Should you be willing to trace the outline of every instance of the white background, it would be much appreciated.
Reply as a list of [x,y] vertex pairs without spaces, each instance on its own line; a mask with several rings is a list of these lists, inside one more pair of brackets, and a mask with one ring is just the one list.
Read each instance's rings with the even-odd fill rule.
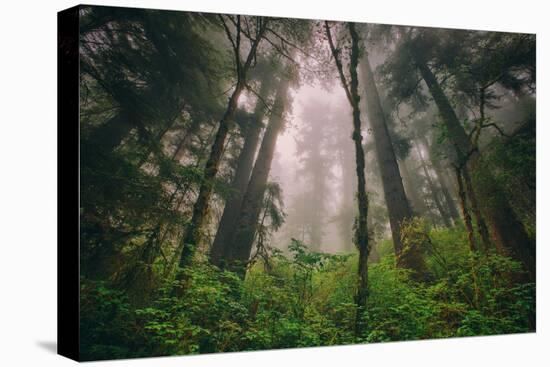
[[[76,363],[54,354],[56,337],[56,143],[56,12],[77,4],[72,1],[42,1],[6,0],[0,13],[0,338],[0,366],[66,366]],[[513,31],[537,33],[538,63],[537,174],[538,184],[538,229],[537,334],[444,340],[277,351],[103,362],[103,366],[297,366],[379,365],[468,366],[548,366],[550,362],[549,313],[549,272],[546,263],[550,260],[548,246],[550,217],[545,209],[550,208],[548,187],[549,129],[549,43],[550,37],[548,11],[544,5],[545,1],[489,1],[477,0],[429,1],[413,0],[355,1],[339,0],[324,4],[319,1],[279,0],[272,1],[220,0],[173,1],[165,0],[148,0],[118,1],[94,1],[99,4],[314,18]]]

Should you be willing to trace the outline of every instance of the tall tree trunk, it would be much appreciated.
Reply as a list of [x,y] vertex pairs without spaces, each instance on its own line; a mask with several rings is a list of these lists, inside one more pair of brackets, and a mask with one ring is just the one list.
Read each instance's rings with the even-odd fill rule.
[[432,195],[433,200],[439,212],[443,222],[446,227],[451,228],[452,224],[449,217],[447,213],[444,209],[443,205],[438,195],[438,191],[436,186],[433,181],[428,169],[424,158],[418,145],[415,140],[413,143],[417,151],[422,168],[428,184],[428,186]]
[[[174,114],[162,129],[152,137],[146,152],[143,155],[138,162],[138,167],[142,167],[148,160],[151,156],[163,151],[162,146],[162,141],[166,135],[174,126],[177,120],[177,114]],[[182,111],[184,107],[186,106],[182,106]]]
[[409,205],[401,177],[396,157],[375,82],[368,58],[368,54],[365,50],[360,64],[365,86],[367,109],[367,113],[374,137],[376,150],[376,154],[384,191],[384,195],[388,211],[390,224],[395,251],[399,266],[413,270],[418,277],[425,275],[426,267],[418,247],[411,248],[404,252],[401,237],[401,227],[404,221],[412,218],[412,211]]
[[212,191],[213,181],[218,171],[220,161],[229,129],[229,122],[232,118],[237,107],[238,100],[244,88],[244,83],[238,83],[231,96],[226,110],[219,124],[219,127],[214,140],[209,157],[205,167],[203,182],[201,183],[198,196],[193,208],[193,212],[191,220],[186,230],[186,233],[183,239],[183,248],[179,263],[179,267],[183,268],[188,264],[195,252],[196,247],[201,239],[201,233],[207,214]]
[[444,197],[448,212],[451,218],[455,224],[459,220],[460,216],[456,203],[451,194],[449,187],[448,182],[441,168],[440,163],[436,161],[432,161],[432,166],[433,166],[437,176]]
[[[139,251],[141,256],[138,260],[138,266],[148,269],[147,277],[148,276],[152,265],[157,258],[164,245],[164,240],[174,224],[172,223],[166,223],[166,218],[161,217],[157,224],[148,236],[146,242]],[[173,206],[175,210],[179,210],[188,192],[191,188],[192,184],[191,182],[186,183],[185,186],[181,187],[182,181],[176,183],[176,186],[168,199],[168,205]],[[209,138],[206,139],[201,151],[202,153],[198,155],[198,159],[193,168],[198,168],[202,165],[201,156],[208,151],[208,144],[211,140],[215,131],[215,126],[209,133]],[[130,284],[134,284],[133,287],[140,286],[140,282],[137,278],[132,280],[131,276],[126,278],[128,284],[127,288],[131,288]],[[172,155],[172,160],[175,160],[175,154]],[[144,275],[138,272],[133,275]],[[178,199],[177,197],[179,193],[180,197]]]
[[[309,232],[310,242],[309,244],[312,251],[319,252],[321,251],[321,246],[324,233],[323,232],[323,215],[325,212],[325,205],[324,201],[326,196],[325,177],[324,172],[315,172],[311,185],[312,189],[310,194],[311,196],[311,203],[309,206],[311,213],[309,216]],[[313,159],[322,159],[319,154],[321,151],[317,150],[317,156],[313,155]],[[320,150],[320,147],[316,148]]]
[[257,101],[252,118],[247,127],[244,145],[239,155],[236,170],[230,186],[230,195],[226,202],[224,209],[210,253],[210,262],[215,265],[220,266],[222,255],[226,250],[225,248],[229,243],[237,221],[237,216],[241,206],[251,173],[258,144],[263,124],[262,120],[265,108],[264,101],[268,96],[271,85],[271,81],[266,78],[262,83],[259,93],[260,97]]
[[235,222],[232,239],[225,246],[225,250],[221,257],[222,266],[226,265],[242,277],[244,277],[247,265],[252,249],[256,231],[258,219],[262,208],[263,200],[265,190],[278,136],[284,125],[284,119],[283,115],[286,107],[289,84],[289,79],[283,79],[279,84],[269,120],[252,173]]
[[[241,20],[240,16],[237,16],[236,30],[235,42],[233,39],[230,31],[225,22],[222,15],[219,15],[227,35],[233,46],[237,80],[236,86],[229,100],[226,111],[220,121],[218,130],[213,143],[209,158],[206,164],[205,168],[203,181],[200,187],[198,197],[194,205],[192,217],[182,241],[182,251],[179,263],[179,268],[184,268],[190,262],[201,239],[202,231],[207,215],[214,180],[218,170],[225,143],[229,130],[229,122],[233,117],[236,110],[239,98],[243,90],[246,86],[246,80],[248,71],[255,57],[258,46],[261,41],[266,30],[268,20],[259,18],[256,37],[252,43],[244,64],[242,62],[240,52]],[[180,287],[175,291],[179,293],[184,289]]]
[[450,192],[448,183],[444,174],[444,171],[439,160],[435,157],[433,155],[430,149],[430,145],[425,135],[421,135],[423,136],[419,136],[421,142],[428,154],[428,158],[432,164],[432,166],[435,172],[440,185],[441,191],[445,199],[448,214],[449,214],[451,219],[455,222],[460,218],[456,204]]
[[171,156],[172,160],[174,160],[181,163],[182,159],[184,156],[187,150],[188,141],[191,136],[196,134],[201,127],[203,121],[197,119],[193,119],[188,126],[185,127],[185,132],[183,136],[179,141],[176,146]]
[[340,141],[339,160],[342,171],[341,190],[342,199],[338,215],[338,227],[339,233],[342,243],[341,250],[347,252],[351,252],[355,250],[355,247],[353,243],[353,225],[355,214],[354,205],[354,185],[355,177],[353,157],[353,150],[348,150],[349,146],[347,140],[349,139],[349,135],[345,135],[345,140]]
[[481,238],[482,239],[483,249],[486,252],[490,249],[490,240],[488,231],[486,223],[484,218],[482,215],[475,192],[474,191],[470,175],[468,171],[465,168],[462,173],[462,176],[465,182],[467,195],[472,208],[472,210],[476,219],[477,228]]
[[465,131],[457,117],[450,103],[434,75],[421,56],[415,52],[411,52],[417,66],[439,110],[441,116],[449,133],[450,138],[457,151],[460,160],[467,161],[466,168],[472,179],[473,191],[476,197],[484,199],[484,204],[481,208],[483,215],[487,221],[492,239],[501,254],[508,255],[520,261],[533,280],[536,268],[535,255],[535,242],[529,238],[523,226],[510,206],[504,193],[499,189],[495,180],[489,170],[483,169],[480,159],[480,154],[476,147],[473,147]]
[[417,188],[414,183],[406,161],[402,160],[399,165],[400,171],[402,175],[406,194],[409,199],[412,206],[413,211],[417,214],[422,216],[427,212],[427,208],[423,198],[418,195]]
[[464,221],[467,232],[471,252],[476,252],[477,248],[474,235],[471,216],[468,209],[466,198],[466,192],[464,186],[462,174],[460,168],[456,168],[456,175],[458,187],[459,188],[458,192]]
[[359,37],[355,29],[355,24],[351,22],[347,23],[352,42],[351,47],[349,71],[350,77],[349,87],[344,71],[339,52],[334,45],[328,21],[325,21],[325,30],[333,58],[337,67],[339,76],[349,102],[352,108],[353,124],[353,130],[352,137],[355,147],[355,152],[357,183],[357,192],[358,214],[355,224],[355,243],[359,251],[358,266],[358,282],[356,290],[355,301],[357,308],[355,319],[355,335],[357,336],[363,328],[363,313],[365,309],[368,296],[368,259],[370,251],[367,218],[368,220],[368,198],[366,189],[365,168],[365,154],[362,143],[360,110],[359,106],[360,98],[358,90],[358,78],[357,69],[359,61]]
[[358,88],[358,81],[357,68],[359,60],[359,38],[355,30],[354,23],[348,23],[352,42],[352,46],[350,66],[350,91],[353,114],[353,138],[355,146],[356,164],[356,172],[358,180],[357,190],[358,208],[359,215],[356,224],[356,244],[359,250],[358,269],[358,284],[356,296],[356,303],[358,306],[355,323],[355,334],[357,335],[362,328],[362,312],[365,308],[368,296],[368,260],[370,249],[369,244],[367,219],[368,213],[368,198],[366,190],[365,167],[365,155],[362,144],[361,124],[359,103],[360,99]]

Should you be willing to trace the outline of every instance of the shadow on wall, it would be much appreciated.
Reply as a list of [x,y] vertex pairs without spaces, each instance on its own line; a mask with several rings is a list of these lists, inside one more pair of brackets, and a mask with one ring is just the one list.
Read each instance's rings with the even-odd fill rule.
[[57,354],[57,342],[55,341],[37,341],[36,344],[40,347],[47,351],[52,353]]

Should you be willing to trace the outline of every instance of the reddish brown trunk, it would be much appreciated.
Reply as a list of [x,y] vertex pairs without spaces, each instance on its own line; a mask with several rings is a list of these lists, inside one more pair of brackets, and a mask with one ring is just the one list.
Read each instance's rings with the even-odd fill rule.
[[413,270],[416,277],[422,277],[426,272],[426,266],[420,253],[420,249],[416,247],[410,249],[404,254],[401,237],[401,227],[404,221],[412,218],[412,211],[406,196],[396,157],[378,92],[368,58],[368,54],[365,50],[361,64],[361,69],[365,83],[365,87],[367,107],[367,113],[374,137],[377,158],[383,186],[385,200],[387,206],[395,251],[399,266]]
[[459,218],[459,214],[455,202],[452,197],[450,193],[448,185],[443,169],[439,160],[435,157],[433,155],[430,149],[430,145],[426,137],[423,135],[419,137],[421,141],[428,154],[428,157],[436,174],[438,181],[440,185],[441,191],[445,200],[446,208],[451,220],[454,222]]
[[486,252],[490,249],[490,239],[486,223],[481,213],[480,208],[478,204],[477,198],[473,188],[471,179],[469,173],[465,169],[462,175],[466,186],[466,190],[468,198],[472,208],[472,210],[476,219],[477,227],[481,240],[482,238],[483,250]]
[[427,212],[427,208],[425,203],[423,199],[419,196],[408,168],[406,161],[400,161],[399,165],[403,180],[406,196],[410,199],[410,203],[414,212],[419,215],[423,215]]
[[287,101],[287,96],[289,85],[289,80],[285,79],[280,82],[272,109],[267,128],[263,138],[261,146],[240,209],[238,213],[233,235],[221,256],[222,260],[222,266],[227,265],[229,269],[235,271],[242,277],[244,277],[253,244],[259,216],[261,212],[264,194],[278,136],[284,124],[283,114]]
[[263,125],[262,120],[265,108],[263,100],[267,97],[270,87],[270,82],[266,80],[262,84],[259,94],[262,98],[257,101],[254,113],[247,129],[244,145],[239,156],[237,166],[234,177],[231,184],[231,192],[229,198],[227,199],[217,232],[210,253],[210,262],[220,267],[223,253],[227,252],[226,246],[228,246],[236,224],[243,199],[249,181],[260,136]]
[[451,227],[452,225],[448,216],[438,195],[438,191],[436,186],[434,183],[427,167],[421,151],[419,147],[416,142],[413,142],[418,154],[422,169],[423,169],[426,180],[427,180],[428,186],[432,195],[433,200],[437,208],[441,218],[444,224],[447,228]]
[[242,83],[238,83],[229,101],[228,106],[224,115],[220,122],[210,154],[204,170],[204,176],[197,199],[193,208],[193,212],[191,220],[183,240],[182,251],[179,263],[179,267],[183,268],[189,263],[201,238],[201,233],[209,206],[210,197],[211,197],[213,181],[218,171],[220,161],[229,129],[229,123],[237,107],[237,103],[244,86]]
[[500,253],[514,258],[522,263],[525,269],[533,280],[535,275],[535,242],[529,238],[525,230],[510,206],[506,197],[500,189],[490,171],[482,167],[479,151],[471,143],[466,133],[438,82],[421,55],[412,52],[413,57],[420,72],[430,91],[448,131],[450,140],[457,150],[459,161],[466,162],[466,171],[472,178],[472,191],[476,198],[483,198],[485,204],[480,207],[481,213],[487,221],[492,240]]
[[472,223],[472,219],[468,210],[466,198],[466,193],[464,187],[462,175],[460,168],[456,168],[456,175],[458,187],[459,188],[458,192],[464,221],[467,232],[469,245],[470,245],[470,249],[473,253],[477,250]]
[[246,85],[247,72],[255,58],[257,48],[263,37],[267,24],[267,19],[258,20],[258,28],[256,37],[252,44],[247,56],[246,61],[242,64],[240,53],[240,47],[241,27],[240,16],[237,16],[236,43],[233,43],[232,37],[222,16],[220,14],[227,35],[231,40],[234,47],[234,51],[237,80],[236,86],[229,100],[227,108],[219,124],[219,127],[208,160],[205,167],[204,176],[199,192],[198,197],[193,208],[193,212],[191,220],[187,227],[182,246],[182,251],[179,263],[180,268],[185,267],[193,257],[201,238],[201,232],[206,219],[211,195],[213,182],[218,170],[225,143],[229,129],[229,122],[233,118],[239,98]]

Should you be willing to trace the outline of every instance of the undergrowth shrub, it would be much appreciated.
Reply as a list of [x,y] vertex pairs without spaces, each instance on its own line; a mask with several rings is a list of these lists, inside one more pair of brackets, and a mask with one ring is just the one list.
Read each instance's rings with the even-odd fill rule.
[[233,273],[220,270],[204,261],[199,261],[183,271],[184,295],[175,297],[172,290],[179,281],[167,280],[146,306],[138,306],[128,301],[126,295],[105,283],[82,279],[81,292],[82,354],[85,359],[122,358],[145,356],[187,354],[378,342],[448,337],[526,332],[533,331],[535,326],[535,284],[521,282],[521,268],[519,263],[493,253],[485,255],[471,253],[468,249],[466,235],[462,229],[430,229],[426,227],[431,247],[423,249],[427,265],[432,276],[428,282],[418,282],[412,279],[408,271],[396,267],[394,254],[385,252],[379,262],[369,264],[369,295],[363,315],[364,328],[357,336],[354,332],[356,309],[354,299],[357,271],[357,256],[353,254],[336,255],[312,252],[301,241],[293,240],[287,255],[275,250],[268,267],[258,263],[252,264],[244,281]]

